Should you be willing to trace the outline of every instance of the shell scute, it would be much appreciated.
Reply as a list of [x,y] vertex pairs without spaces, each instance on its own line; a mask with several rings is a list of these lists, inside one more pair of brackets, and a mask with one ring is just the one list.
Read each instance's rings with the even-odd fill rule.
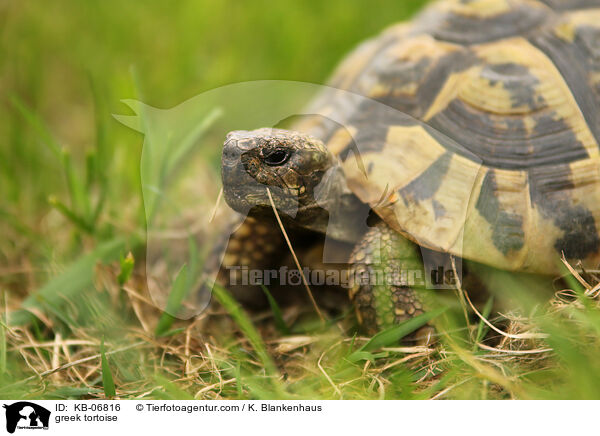
[[600,11],[597,0],[450,0],[436,4],[410,25],[396,27],[364,45],[340,69],[332,84],[372,100],[358,102],[330,93],[321,100],[322,107],[345,118],[344,126],[335,126],[322,135],[328,147],[340,156],[351,190],[398,232],[423,246],[507,269],[547,273],[559,270],[561,252],[569,259],[580,259],[596,266],[600,261]]

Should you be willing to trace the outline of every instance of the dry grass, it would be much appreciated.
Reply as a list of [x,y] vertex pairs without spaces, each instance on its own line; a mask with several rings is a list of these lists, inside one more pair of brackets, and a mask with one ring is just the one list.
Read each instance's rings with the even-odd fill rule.
[[[308,307],[291,306],[282,309],[284,320],[292,326],[292,333],[284,337],[277,329],[271,312],[251,313],[251,322],[258,330],[277,371],[271,374],[257,353],[256,346],[228,311],[214,301],[201,316],[191,320],[176,322],[174,335],[156,338],[153,329],[162,315],[143,285],[143,275],[136,274],[122,287],[118,285],[119,264],[96,269],[97,283],[101,283],[111,304],[120,304],[131,316],[130,323],[105,343],[119,398],[195,398],[199,399],[246,398],[535,398],[527,381],[530,375],[561,370],[561,360],[547,342],[547,333],[541,334],[540,318],[506,314],[475,322],[474,306],[469,306],[470,323],[454,330],[448,328],[438,335],[434,346],[427,347],[404,344],[389,345],[373,351],[371,357],[354,362],[345,361],[351,352],[370,339],[354,335],[355,326],[348,316],[322,329],[314,318],[309,328],[298,321],[315,313]],[[97,325],[75,328],[65,335],[55,332],[53,340],[43,341],[36,339],[40,332],[56,331],[58,322],[40,314],[38,326],[5,326],[7,354],[26,365],[19,371],[22,375],[0,389],[1,397],[20,391],[23,397],[66,397],[105,398],[102,383],[100,345]],[[542,317],[558,318],[570,323],[583,322],[578,315],[587,305],[571,293],[559,292],[542,312]],[[598,336],[589,335],[588,344],[598,343]],[[597,305],[597,294],[588,297],[590,304]],[[133,377],[129,373],[133,366],[139,374]]]

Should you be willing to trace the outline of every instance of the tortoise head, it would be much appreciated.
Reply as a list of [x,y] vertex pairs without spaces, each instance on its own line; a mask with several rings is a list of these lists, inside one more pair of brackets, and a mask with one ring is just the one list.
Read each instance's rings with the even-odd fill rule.
[[292,131],[277,129],[264,128],[251,131],[233,131],[227,135],[222,154],[222,179],[225,199],[232,208],[240,212],[246,212],[252,209],[258,211],[272,208],[267,192],[268,188],[278,209],[284,211],[292,211],[310,215],[317,205],[314,197],[315,189],[319,184],[327,170],[335,165],[337,161],[320,140],[307,135]]

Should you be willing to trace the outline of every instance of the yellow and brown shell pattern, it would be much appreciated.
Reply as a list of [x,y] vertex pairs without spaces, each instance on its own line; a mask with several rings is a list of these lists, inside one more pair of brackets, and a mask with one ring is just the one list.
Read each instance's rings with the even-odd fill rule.
[[[310,126],[343,161],[351,189],[378,212],[394,229],[421,244],[505,269],[549,273],[557,271],[561,254],[597,266],[600,260],[600,0],[458,0],[435,3],[411,23],[394,26],[376,38],[365,42],[340,65],[330,85],[370,98],[357,105],[348,100],[347,93],[325,92],[315,103],[315,114],[344,113],[345,125],[322,123]],[[353,144],[359,141],[363,170],[349,163]],[[391,108],[415,118],[394,118],[382,113],[381,107]],[[382,206],[382,193],[388,197]]]

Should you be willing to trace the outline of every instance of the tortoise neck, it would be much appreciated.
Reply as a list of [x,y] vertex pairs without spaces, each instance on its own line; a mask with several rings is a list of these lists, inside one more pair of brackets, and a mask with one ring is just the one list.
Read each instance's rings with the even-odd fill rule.
[[332,166],[325,171],[320,182],[314,189],[306,203],[299,202],[298,214],[294,220],[297,225],[322,233],[334,239],[355,242],[362,233],[363,221],[366,223],[369,207],[360,201],[348,187],[344,172],[338,160],[332,156]]

